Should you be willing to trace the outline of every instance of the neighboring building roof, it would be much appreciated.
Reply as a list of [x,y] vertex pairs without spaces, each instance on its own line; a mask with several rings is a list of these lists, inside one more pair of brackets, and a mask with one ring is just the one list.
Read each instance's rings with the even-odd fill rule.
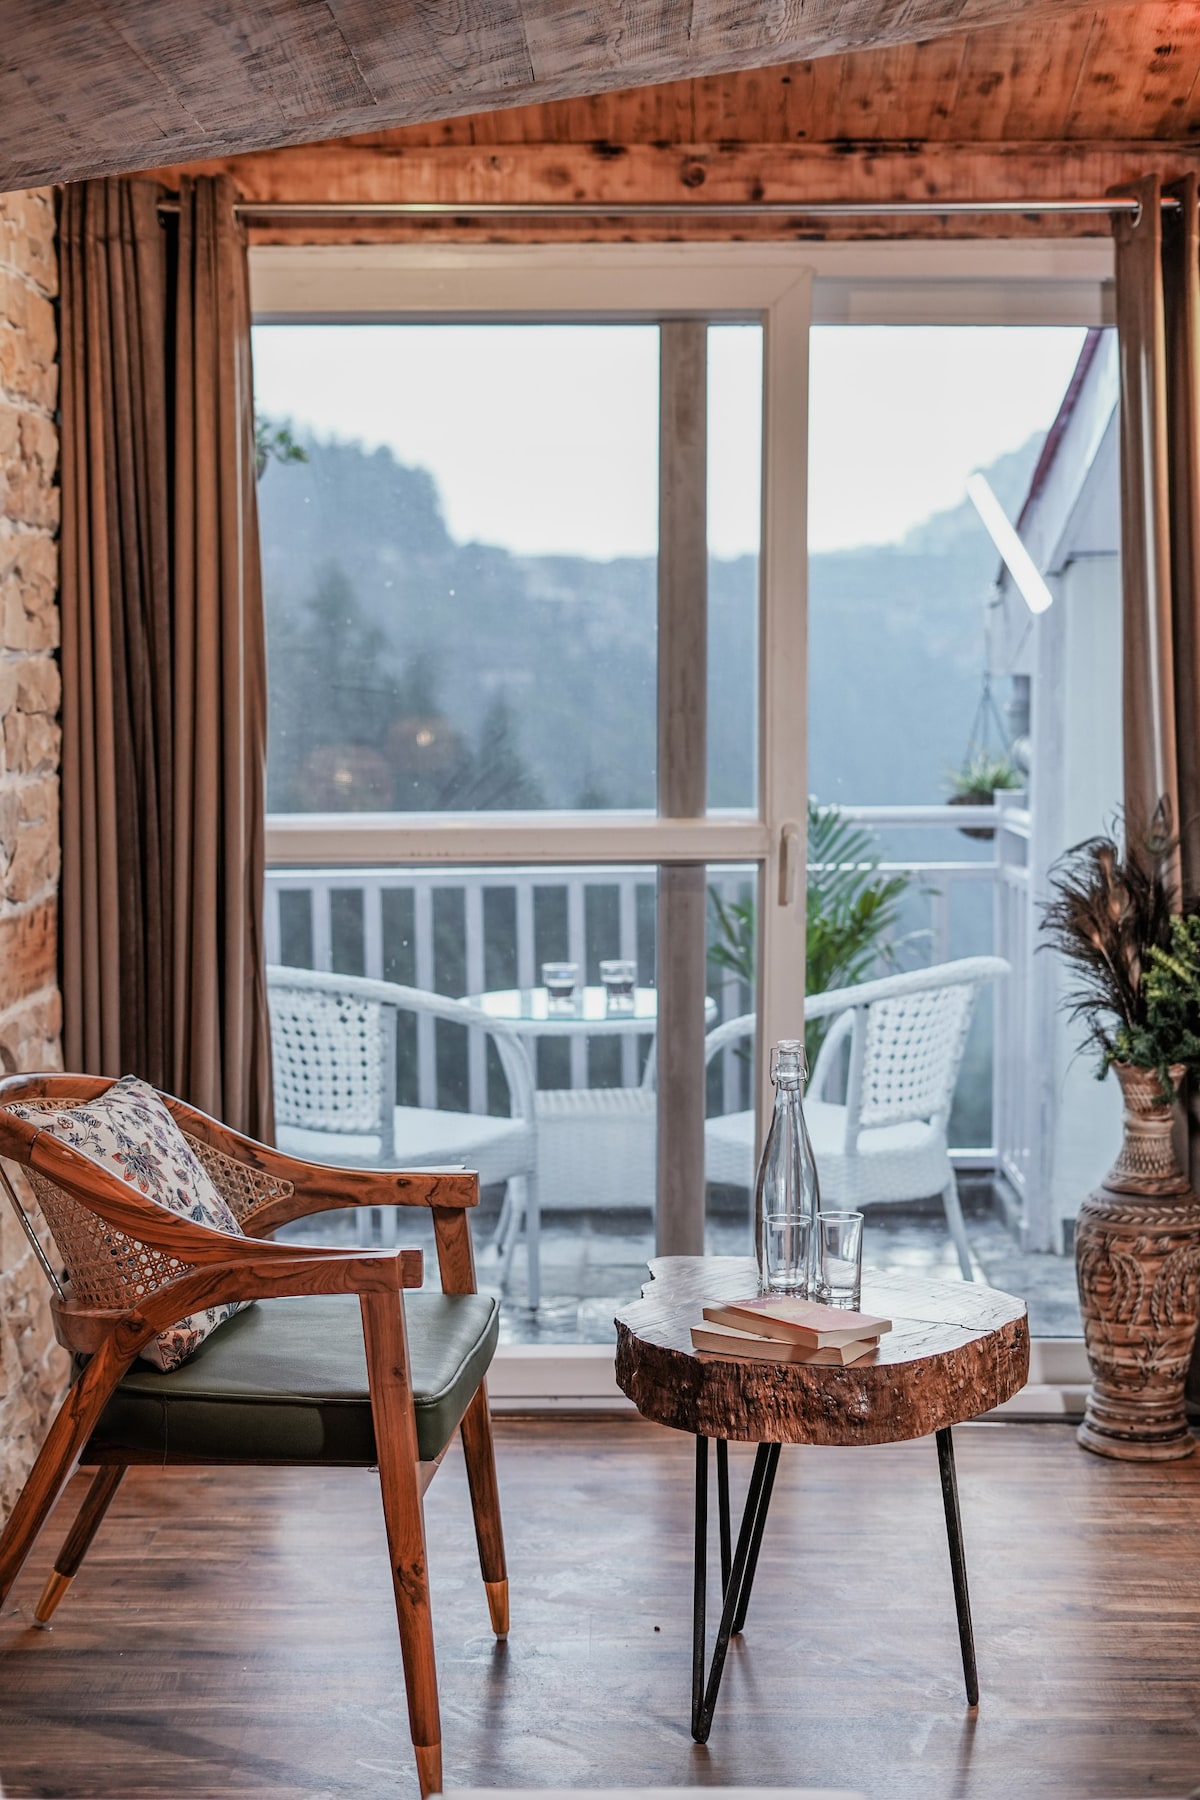
[[1019,536],[1029,512],[1041,493],[1057,456],[1069,423],[1074,413],[1103,333],[1102,328],[1094,327],[1087,330],[1077,363],[1057,413],[1044,442],[1016,523]]
[[[1119,548],[1118,503],[1116,480],[1118,365],[1115,329],[1089,328],[1068,387],[1044,443],[1016,521],[1017,532],[1042,573],[1051,577],[1080,554],[1115,554]],[[1002,592],[1012,586],[1006,569],[1001,565],[996,581]]]

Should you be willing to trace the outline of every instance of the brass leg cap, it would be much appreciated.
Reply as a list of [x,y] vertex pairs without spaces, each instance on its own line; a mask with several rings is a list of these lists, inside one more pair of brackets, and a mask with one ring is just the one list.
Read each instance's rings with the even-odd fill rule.
[[492,1628],[498,1638],[506,1638],[509,1632],[509,1588],[508,1579],[495,1582],[484,1582]]
[[429,1746],[414,1746],[420,1789],[422,1800],[442,1792],[442,1760],[441,1743]]
[[71,1583],[73,1576],[60,1573],[58,1570],[53,1570],[45,1586],[34,1612],[34,1619],[39,1624],[47,1624]]

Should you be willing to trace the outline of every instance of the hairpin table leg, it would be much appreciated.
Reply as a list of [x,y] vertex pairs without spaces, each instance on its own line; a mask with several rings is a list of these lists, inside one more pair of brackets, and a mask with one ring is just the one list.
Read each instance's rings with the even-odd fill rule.
[[728,1446],[727,1440],[717,1439],[716,1448],[722,1595],[728,1589],[732,1554]]
[[947,1427],[936,1432],[937,1447],[964,1674],[968,1703],[973,1706],[978,1703],[979,1690],[957,1487],[951,1429]]
[[705,1600],[707,1557],[707,1439],[697,1439],[697,1470],[694,1610],[692,1736],[698,1742],[707,1742],[734,1620],[745,1612],[781,1447],[777,1444],[762,1444],[758,1446],[729,1577],[725,1586],[717,1638],[706,1684],[704,1680],[705,1644]]
[[766,1445],[768,1452],[762,1486],[757,1504],[747,1563],[743,1579],[739,1601],[733,1622],[733,1635],[740,1634],[744,1628],[775,1477],[781,1452],[780,1444]]

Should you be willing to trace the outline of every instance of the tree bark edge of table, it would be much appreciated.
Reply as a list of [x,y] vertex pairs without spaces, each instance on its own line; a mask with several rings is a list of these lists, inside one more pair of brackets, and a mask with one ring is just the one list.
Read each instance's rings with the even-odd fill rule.
[[[681,1265],[706,1259],[659,1259],[641,1300],[617,1318],[616,1379],[644,1417],[689,1433],[734,1441],[843,1446],[878,1444],[918,1438],[975,1417],[1012,1398],[1027,1382],[1030,1350],[1028,1319],[1022,1302],[989,1290],[900,1276],[879,1278],[902,1293],[911,1290],[925,1309],[935,1306],[942,1290],[947,1312],[980,1313],[979,1330],[954,1320],[945,1327],[945,1346],[937,1346],[937,1323],[929,1320],[930,1352],[890,1360],[883,1348],[880,1361],[844,1366],[701,1360],[677,1338],[701,1318],[701,1303],[716,1281],[731,1298],[744,1291],[750,1259],[707,1259],[702,1278]],[[640,1335],[639,1323],[654,1335]]]

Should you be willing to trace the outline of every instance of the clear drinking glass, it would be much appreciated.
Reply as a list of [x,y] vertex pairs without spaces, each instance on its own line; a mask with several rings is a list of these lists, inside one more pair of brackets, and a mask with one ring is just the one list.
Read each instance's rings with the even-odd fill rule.
[[600,979],[605,991],[606,1011],[609,1016],[615,1015],[634,1014],[635,1007],[636,962],[626,959],[604,959],[599,964]]
[[763,1222],[763,1270],[767,1291],[803,1297],[807,1294],[811,1222],[809,1218],[793,1212],[765,1214]]
[[547,994],[547,1009],[550,1014],[574,1013],[577,1009],[579,965],[573,962],[543,962],[542,967],[542,978]]
[[852,1310],[860,1310],[863,1230],[863,1213],[856,1211],[820,1211],[817,1220],[817,1298],[823,1303]]

